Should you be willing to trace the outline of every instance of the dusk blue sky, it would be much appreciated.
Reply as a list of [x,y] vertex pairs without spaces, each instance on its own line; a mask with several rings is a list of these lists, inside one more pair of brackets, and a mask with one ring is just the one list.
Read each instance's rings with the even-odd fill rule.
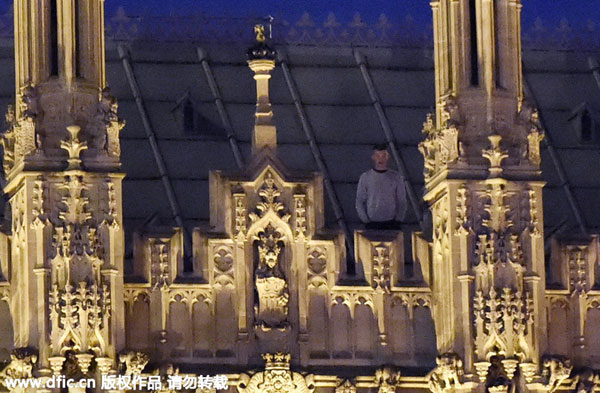
[[[320,26],[326,19],[329,13],[333,12],[338,22],[345,23],[351,21],[356,12],[360,13],[362,20],[369,24],[375,23],[381,14],[385,14],[390,22],[396,24],[404,22],[409,15],[417,26],[428,27],[431,23],[431,15],[429,0],[336,0],[332,1],[316,0],[287,1],[277,0],[212,0],[106,0],[106,14],[109,18],[116,13],[119,7],[123,7],[128,16],[164,16],[201,14],[218,17],[229,16],[227,17],[259,18],[270,14],[281,20],[293,23],[299,20],[304,12],[308,12],[315,23]],[[564,19],[572,30],[590,30],[600,31],[600,0],[523,0],[523,18],[524,30],[531,28],[538,17],[544,26],[555,30]],[[0,0],[0,13],[5,14],[12,4],[12,0]]]
[[[120,5],[131,15],[185,15],[199,12],[213,16],[260,17],[270,14],[291,21],[297,21],[304,12],[308,12],[316,22],[324,21],[329,13],[333,12],[340,22],[350,21],[355,13],[359,12],[364,21],[374,23],[383,12],[392,21],[404,20],[410,14],[417,24],[429,24],[431,14],[428,0],[336,0],[332,1],[314,0],[291,1],[273,0],[228,0],[224,1],[188,0],[106,0],[107,15],[112,15]],[[531,25],[538,16],[542,19],[545,25],[556,26],[564,18],[574,27],[579,24],[587,25],[590,20],[600,26],[600,0],[523,0],[523,24]]]

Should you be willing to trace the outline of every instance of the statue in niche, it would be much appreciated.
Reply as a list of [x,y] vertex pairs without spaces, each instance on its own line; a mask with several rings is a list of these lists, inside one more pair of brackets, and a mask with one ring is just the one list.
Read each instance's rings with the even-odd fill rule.
[[121,152],[119,140],[119,134],[125,125],[125,121],[119,119],[117,114],[118,108],[118,104],[116,99],[112,94],[110,88],[106,87],[99,93],[99,100],[97,106],[97,118],[102,125],[106,133],[102,144],[101,149],[106,151],[110,155],[119,157]]
[[273,329],[285,330],[287,326],[287,321],[289,294],[288,287],[280,261],[280,257],[282,249],[283,243],[281,234],[270,224],[257,237],[258,265],[255,271],[255,288],[257,296],[255,296],[255,311],[256,325],[266,331]]

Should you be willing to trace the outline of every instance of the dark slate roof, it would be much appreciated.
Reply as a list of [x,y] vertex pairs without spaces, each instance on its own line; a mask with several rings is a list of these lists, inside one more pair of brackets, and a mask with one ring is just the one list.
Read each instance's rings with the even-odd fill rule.
[[[215,169],[234,170],[237,166],[212,94],[197,53],[198,44],[182,42],[164,43],[133,41],[125,44],[146,110],[186,225],[190,231],[193,226],[206,226],[209,218],[208,172]],[[588,57],[600,58],[600,52],[550,50],[526,50],[524,54],[525,79],[538,105],[549,136],[543,146],[543,174],[547,184],[544,190],[544,221],[547,233],[581,231],[576,212],[580,215],[585,231],[600,233],[600,152],[598,144],[582,144],[568,121],[577,105],[585,102],[591,111],[600,112],[600,89],[588,64]],[[369,168],[370,146],[386,140],[351,46],[280,45],[277,49],[286,58],[309,122],[313,130],[347,222],[352,229],[360,223],[354,207],[356,183],[361,172]],[[434,74],[431,48],[363,47],[359,51],[367,58],[367,65],[413,186],[420,198],[423,188],[423,161],[417,149],[421,136],[422,123],[434,104]],[[173,224],[171,211],[155,160],[115,42],[109,41],[107,52],[107,80],[119,102],[119,115],[128,122],[121,135],[123,171],[127,174],[123,190],[123,205],[128,245],[131,250],[131,232],[156,212],[164,224]],[[255,103],[254,81],[245,59],[246,45],[202,44],[244,159],[248,161]],[[290,169],[318,171],[281,68],[277,67],[273,73],[271,92],[281,158]],[[14,82],[12,42],[6,40],[0,43],[0,112],[13,100]],[[187,95],[197,112],[197,127],[193,130],[184,130],[180,103]],[[326,197],[327,223],[336,226],[332,207]]]

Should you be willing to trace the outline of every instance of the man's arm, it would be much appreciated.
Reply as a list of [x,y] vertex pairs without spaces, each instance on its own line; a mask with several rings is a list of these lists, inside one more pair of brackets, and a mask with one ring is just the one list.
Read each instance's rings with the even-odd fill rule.
[[395,219],[397,221],[402,222],[405,220],[408,206],[405,183],[404,178],[400,175],[398,175],[397,185],[396,190],[396,205],[397,209]]
[[365,173],[359,179],[357,190],[355,206],[360,220],[364,223],[368,223],[369,219],[367,214],[366,207],[368,192],[366,185]]

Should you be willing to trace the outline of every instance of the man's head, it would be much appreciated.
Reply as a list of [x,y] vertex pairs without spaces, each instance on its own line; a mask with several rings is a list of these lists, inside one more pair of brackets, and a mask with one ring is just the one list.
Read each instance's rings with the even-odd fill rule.
[[389,154],[387,150],[387,146],[384,144],[380,144],[373,146],[373,153],[371,157],[373,161],[375,170],[383,171],[388,169]]

